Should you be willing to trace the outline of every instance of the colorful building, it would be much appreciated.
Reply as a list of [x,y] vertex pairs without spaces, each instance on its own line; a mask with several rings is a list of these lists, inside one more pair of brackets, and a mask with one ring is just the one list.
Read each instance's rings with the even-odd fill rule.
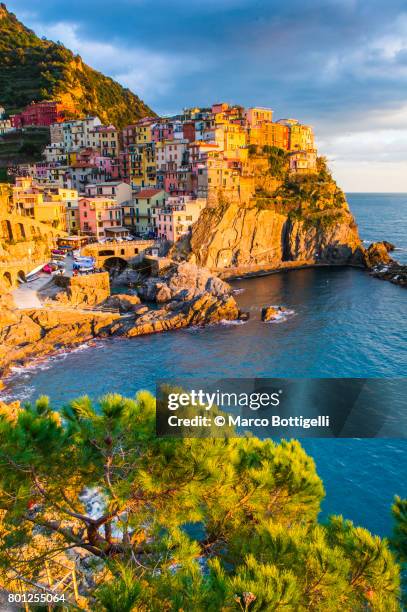
[[155,232],[153,215],[156,208],[164,205],[166,195],[164,191],[159,189],[145,189],[135,193],[132,201],[123,205],[123,225],[129,229],[133,233],[144,233]]
[[290,154],[289,159],[290,167],[290,171],[297,174],[305,174],[315,172],[317,171],[317,157],[315,149],[314,151],[297,151]]
[[283,124],[271,122],[266,122],[248,128],[248,141],[249,145],[256,145],[261,147],[268,146],[273,146],[281,148],[288,151],[290,142],[290,130],[288,126]]
[[183,236],[189,233],[191,225],[197,221],[202,210],[206,207],[207,201],[203,198],[194,199],[189,196],[179,196],[175,197],[169,197],[163,207],[154,209],[154,216],[157,235],[159,238],[167,240],[171,242],[176,242]]
[[155,146],[153,142],[140,145],[131,145],[123,152],[119,155],[120,175],[123,180],[127,182],[135,189],[139,189],[156,186],[156,165]]
[[106,229],[117,228],[122,227],[122,208],[115,199],[106,198],[102,196],[95,197],[84,197],[79,199],[79,215],[80,229],[81,233],[93,236],[99,240],[106,237]]
[[66,231],[66,201],[64,198],[65,193],[59,193],[58,189],[54,190],[38,184],[33,181],[32,177],[17,177],[15,186],[13,188],[13,207],[17,213],[35,220],[49,225],[53,228],[62,231]]
[[43,101],[38,103],[33,102],[29,105],[20,113],[12,116],[13,127],[20,128],[27,126],[39,126],[48,127],[55,123],[64,121],[67,112],[72,111],[72,107],[70,107],[57,101]]
[[266,123],[272,122],[273,114],[273,110],[269,108],[263,107],[251,107],[246,110],[245,115],[245,119],[248,126],[252,127],[260,125]]
[[119,140],[119,132],[113,125],[105,126],[101,125],[89,130],[89,139],[86,146],[98,149],[101,155],[107,157],[114,157],[118,156],[120,147]]
[[309,126],[301,124],[295,119],[282,119],[277,122],[286,126],[289,128],[289,151],[307,151],[315,149],[313,129]]
[[85,196],[88,197],[105,197],[109,199],[114,199],[117,203],[121,205],[132,200],[132,191],[130,185],[124,182],[117,181],[107,182],[103,182],[95,184],[88,184],[85,188]]

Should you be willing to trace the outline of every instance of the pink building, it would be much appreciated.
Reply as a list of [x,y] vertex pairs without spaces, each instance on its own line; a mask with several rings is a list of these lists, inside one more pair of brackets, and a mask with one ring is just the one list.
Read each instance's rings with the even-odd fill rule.
[[159,122],[155,124],[152,128],[151,132],[152,138],[152,142],[161,142],[165,140],[174,140],[174,131],[172,123],[159,121]]
[[189,196],[178,196],[176,197],[169,197],[163,207],[154,209],[153,216],[158,237],[172,242],[176,242],[183,236],[189,232],[192,224],[197,221],[201,212],[208,202],[205,198],[194,199]]
[[80,198],[78,202],[80,230],[83,234],[95,236],[99,240],[106,237],[106,229],[116,228],[122,226],[122,208],[115,199],[111,199],[101,196],[91,197]]
[[195,175],[193,174],[188,166],[182,168],[178,168],[173,164],[168,164],[168,169],[164,173],[164,190],[168,193],[175,196],[178,195],[193,195],[195,192],[195,185],[194,181]]

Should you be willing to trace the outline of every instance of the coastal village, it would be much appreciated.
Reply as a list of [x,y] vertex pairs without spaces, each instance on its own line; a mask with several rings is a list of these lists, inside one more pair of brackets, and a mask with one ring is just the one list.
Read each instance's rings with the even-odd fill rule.
[[[308,173],[316,170],[316,152],[312,128],[294,119],[275,119],[270,108],[245,108],[225,103],[214,104],[209,108],[191,108],[169,118],[147,117],[121,130],[112,125],[103,125],[97,116],[66,120],[70,110],[57,101],[45,101],[31,104],[20,113],[0,120],[2,133],[34,126],[49,129],[50,143],[44,148],[42,161],[8,167],[8,174],[13,186],[1,185],[3,199],[8,195],[7,209],[12,213],[48,226],[55,237],[78,236],[82,239],[70,242],[78,246],[88,242],[95,242],[152,239],[174,243],[187,234],[205,206],[215,206],[221,196],[233,200],[243,200],[253,187],[253,172],[249,162],[251,154],[274,146],[288,154],[290,171],[294,173]],[[3,222],[3,240],[18,241],[23,235]],[[1,117],[5,116],[5,109],[0,109]]]
[[[247,318],[248,314],[240,311],[231,287],[219,277],[218,268],[231,268],[234,258],[221,248],[222,260],[214,263],[184,252],[185,242],[204,245],[205,239],[199,237],[203,227],[209,229],[205,215],[210,211],[217,213],[226,204],[243,211],[254,196],[264,198],[273,193],[284,181],[269,168],[271,154],[283,158],[284,174],[293,177],[309,176],[319,172],[312,128],[294,119],[274,120],[272,109],[216,103],[209,108],[190,108],[173,117],[147,116],[121,129],[102,123],[98,116],[71,117],[72,110],[56,100],[30,103],[22,112],[2,119],[3,130],[20,131],[35,128],[49,131],[49,144],[45,145],[40,162],[7,164],[7,181],[0,183],[0,278],[2,293],[2,324],[0,368],[7,369],[10,363],[21,362],[97,337],[116,335],[130,337],[189,326]],[[266,249],[259,243],[262,258],[274,257],[276,250],[271,236],[265,235]],[[269,209],[261,222],[253,220],[254,231],[271,226],[268,217],[276,213]],[[227,235],[221,224],[233,225],[225,209],[219,220],[220,235]],[[265,319],[281,316],[281,312],[272,308],[263,314]],[[243,241],[238,238],[240,252],[244,254]]]
[[[317,157],[312,128],[294,119],[274,119],[271,108],[247,108],[220,102],[208,108],[184,109],[182,114],[171,117],[145,117],[120,130],[112,125],[103,125],[98,117],[68,118],[70,110],[55,100],[30,104],[26,109],[3,120],[8,130],[23,130],[34,127],[49,130],[49,139],[40,161],[7,165],[7,181],[0,184],[0,370],[7,370],[11,363],[25,363],[35,357],[94,338],[115,335],[130,337],[226,320],[247,320],[249,313],[241,312],[230,285],[224,281],[235,276],[314,265],[355,265],[371,269],[380,264],[388,275],[391,245],[380,243],[364,250],[343,193],[334,182],[323,159]],[[266,321],[281,316],[280,309],[266,305],[261,317]],[[401,278],[399,268],[391,270],[391,280]]]
[[[264,409],[261,376],[290,372],[316,397],[304,375],[337,376],[336,368],[354,372],[356,356],[386,375],[399,360],[400,310],[396,293],[375,293],[361,272],[407,287],[407,267],[390,258],[396,246],[386,241],[364,245],[342,189],[336,184],[324,157],[318,156],[312,127],[296,119],[275,117],[272,109],[219,102],[204,108],[184,108],[178,115],[159,117],[134,92],[86,65],[78,54],[29,30],[0,2],[0,543],[0,609],[34,609],[35,605],[80,610],[248,610],[301,609],[398,610],[404,559],[407,500],[396,496],[392,510],[396,523],[392,539],[382,537],[337,514],[318,519],[325,490],[312,459],[289,431],[279,443],[270,427],[240,437],[247,425],[239,420],[239,431],[230,431],[217,407],[186,405],[170,380],[186,375],[219,378],[256,376],[253,388]],[[329,467],[326,493],[336,482],[358,508],[369,463],[375,468],[378,455],[364,452],[356,479],[336,446],[331,456],[324,451],[320,459]],[[173,389],[187,412],[181,437],[160,438],[162,408]],[[366,491],[374,514],[384,517],[382,477]],[[202,436],[188,429],[201,412],[216,417]],[[188,328],[190,332],[150,339],[137,337]],[[146,389],[168,376],[168,382],[154,398]],[[347,419],[328,435],[349,434]],[[391,487],[396,475],[392,462],[386,474]],[[369,322],[365,320],[363,306],[374,310]],[[280,272],[275,278],[249,279]],[[341,378],[341,407],[346,396]],[[360,268],[355,274],[341,266]],[[181,421],[181,410],[170,417]]]

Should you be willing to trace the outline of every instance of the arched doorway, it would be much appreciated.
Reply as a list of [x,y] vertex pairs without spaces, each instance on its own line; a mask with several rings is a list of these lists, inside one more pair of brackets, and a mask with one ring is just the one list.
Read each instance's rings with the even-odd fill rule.
[[108,257],[110,258],[106,259],[103,266],[105,270],[109,271],[110,273],[115,274],[113,273],[119,274],[126,268],[128,264],[127,261],[122,258],[118,257]]
[[3,274],[3,280],[7,287],[11,287],[12,285],[12,278],[10,272],[9,273],[8,271]]
[[14,238],[12,228],[12,226],[9,220],[4,220],[2,223],[2,232],[6,241],[11,242]]
[[17,228],[17,238],[20,239],[26,239],[26,235],[24,225],[23,223],[17,223],[16,230]]
[[26,277],[24,271],[20,270],[17,274],[17,280],[19,283],[23,283],[27,282],[26,279]]

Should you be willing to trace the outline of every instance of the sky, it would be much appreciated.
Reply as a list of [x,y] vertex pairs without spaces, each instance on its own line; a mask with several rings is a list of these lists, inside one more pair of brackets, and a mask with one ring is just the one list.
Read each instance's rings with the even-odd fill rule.
[[55,0],[9,0],[6,7],[39,35],[62,42],[83,58],[86,63],[119,81],[137,94],[159,114],[173,114],[188,106],[206,106],[218,101],[273,108],[275,118],[294,117],[314,127],[319,153],[327,156],[336,179],[346,191],[407,192],[407,0],[113,0],[72,0],[62,3]]

